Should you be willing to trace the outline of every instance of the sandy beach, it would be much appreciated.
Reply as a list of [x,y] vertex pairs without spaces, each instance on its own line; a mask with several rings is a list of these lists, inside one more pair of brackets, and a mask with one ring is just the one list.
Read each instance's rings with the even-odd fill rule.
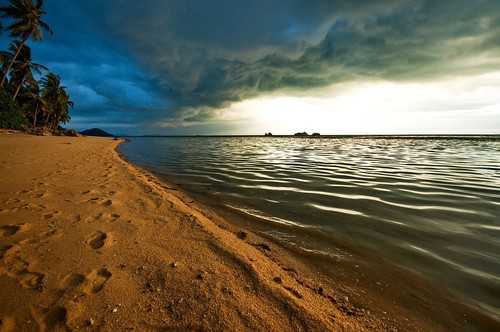
[[[42,137],[1,133],[0,141],[0,331],[61,330],[144,331],[173,330],[354,331],[377,330],[442,330],[461,327],[468,318],[459,310],[460,317],[441,311],[450,303],[430,304],[423,298],[408,303],[408,297],[389,291],[378,294],[363,281],[372,278],[368,276],[354,282],[345,267],[336,281],[291,255],[287,250],[248,230],[241,228],[199,205],[182,192],[124,161],[115,150],[120,140],[83,137]],[[482,326],[493,326],[489,318],[479,317]]]

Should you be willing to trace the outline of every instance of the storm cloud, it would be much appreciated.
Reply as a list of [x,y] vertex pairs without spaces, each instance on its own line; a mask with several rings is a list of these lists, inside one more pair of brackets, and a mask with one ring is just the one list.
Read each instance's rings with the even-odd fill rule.
[[[124,0],[121,6],[129,11],[118,11],[110,18],[109,27],[117,36],[127,41],[133,53],[141,63],[154,73],[162,87],[178,99],[179,106],[206,107],[219,107],[228,102],[237,101],[264,93],[282,89],[307,89],[360,78],[405,80],[412,79],[424,79],[466,72],[481,72],[499,66],[500,6],[499,1],[471,1],[457,0],[445,2],[411,0],[407,1],[329,1],[277,0],[273,1],[148,1],[133,5]],[[199,115],[191,120],[203,120],[206,115]],[[121,23],[130,21],[135,23],[123,27]]]
[[457,75],[479,74],[500,68],[500,2],[496,0],[462,0],[442,1],[420,0],[261,0],[245,1],[223,0],[113,0],[68,1],[48,1],[49,18],[57,33],[54,39],[39,46],[41,61],[48,61],[66,78],[66,82],[82,106],[81,118],[101,120],[103,110],[118,123],[134,123],[153,124],[166,119],[180,119],[182,123],[207,121],[217,109],[230,103],[281,90],[305,91],[346,81],[367,80],[422,81]]

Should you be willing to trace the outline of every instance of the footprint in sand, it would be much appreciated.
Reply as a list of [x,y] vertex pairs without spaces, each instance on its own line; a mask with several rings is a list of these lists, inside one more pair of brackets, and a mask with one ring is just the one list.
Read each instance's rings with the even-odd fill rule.
[[0,260],[6,255],[9,250],[13,248],[13,245],[0,245]]
[[112,205],[113,203],[113,201],[108,199],[101,203],[101,205],[108,207]]
[[41,191],[43,192],[38,192],[34,194],[35,198],[43,198],[49,195],[48,191]]
[[17,192],[16,191],[16,195],[20,195],[27,194],[33,192],[30,190],[25,189]]
[[20,203],[21,201],[20,199],[14,198],[10,198],[3,202],[3,203],[7,204],[11,204]]
[[44,274],[36,272],[31,272],[27,270],[24,270],[18,273],[19,281],[22,286],[26,288],[38,290],[42,290],[45,276]]
[[103,247],[107,238],[108,237],[106,233],[99,231],[97,231],[97,232],[93,234],[89,240],[86,242],[94,249],[98,249]]
[[46,325],[49,330],[54,330],[56,327],[65,325],[67,320],[67,312],[66,308],[62,307],[55,307],[46,315],[45,320]]
[[53,218],[53,217],[58,215],[62,213],[59,211],[54,211],[54,212],[43,214],[43,216],[45,219],[49,219]]
[[87,277],[85,281],[83,286],[83,290],[87,293],[97,293],[101,291],[104,287],[107,281],[111,278],[112,274],[110,271],[105,268],[100,268],[102,269],[92,271]]
[[68,312],[66,308],[62,306],[56,306],[52,308],[32,308],[32,316],[34,317],[40,328],[40,331],[51,331],[58,330],[65,331],[69,330],[67,326]]
[[70,290],[76,288],[81,285],[86,281],[86,277],[82,274],[76,273],[71,273],[63,279],[62,286],[63,290]]
[[47,208],[43,205],[39,204],[36,204],[31,202],[26,204],[25,204],[20,207],[21,208],[25,210],[43,211],[43,210]]
[[97,195],[100,193],[96,190],[90,189],[88,190],[86,190],[81,193],[83,195]]
[[113,201],[109,199],[105,199],[101,201],[99,197],[95,197],[90,199],[86,202],[94,203],[98,203],[103,206],[108,207],[110,207],[113,203]]
[[23,287],[40,291],[44,290],[43,289],[45,279],[45,275],[41,273],[28,270],[29,263],[20,258],[15,255],[13,256],[9,254],[8,256],[5,256],[5,272],[9,275],[15,278]]
[[0,226],[0,231],[3,237],[12,236],[16,234],[20,229],[21,227],[18,225],[6,225],[1,227]]
[[51,229],[47,231],[40,233],[40,238],[39,236],[38,241],[46,243],[45,242],[54,237],[61,237],[63,233],[56,229]]

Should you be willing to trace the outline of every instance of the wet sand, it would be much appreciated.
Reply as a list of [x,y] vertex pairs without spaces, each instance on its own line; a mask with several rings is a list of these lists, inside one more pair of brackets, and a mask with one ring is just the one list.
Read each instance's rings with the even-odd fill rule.
[[61,330],[132,330],[147,331],[170,330],[361,331],[370,330],[411,331],[484,329],[497,328],[496,322],[453,301],[445,291],[437,289],[403,271],[389,270],[383,261],[377,270],[360,263],[317,264],[317,258],[296,254],[293,249],[281,246],[202,206],[177,189],[124,161],[115,150],[120,141],[98,138],[42,137],[1,133],[0,138],[0,331]]

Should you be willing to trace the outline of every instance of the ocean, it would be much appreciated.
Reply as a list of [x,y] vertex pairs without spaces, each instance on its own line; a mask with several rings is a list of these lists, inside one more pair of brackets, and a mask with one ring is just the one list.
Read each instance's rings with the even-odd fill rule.
[[444,282],[450,290],[470,305],[480,308],[500,320],[500,139],[491,137],[352,137],[336,138],[256,137],[131,137],[129,142],[120,146],[119,150],[126,159],[168,181],[176,183],[185,191],[203,203],[255,221],[260,232],[301,250],[338,259],[350,259],[336,244],[340,243],[373,253],[404,269],[410,270],[431,281]]

